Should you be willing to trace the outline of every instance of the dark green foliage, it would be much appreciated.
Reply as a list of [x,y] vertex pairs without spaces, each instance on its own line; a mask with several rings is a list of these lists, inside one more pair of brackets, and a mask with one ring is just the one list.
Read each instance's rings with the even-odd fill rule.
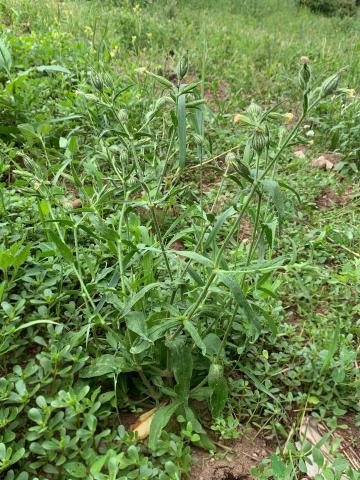
[[356,6],[359,2],[355,0],[299,0],[299,4],[302,6],[305,6],[309,8],[313,11],[329,16],[333,16],[337,15],[342,17],[345,16],[353,16],[356,12]]

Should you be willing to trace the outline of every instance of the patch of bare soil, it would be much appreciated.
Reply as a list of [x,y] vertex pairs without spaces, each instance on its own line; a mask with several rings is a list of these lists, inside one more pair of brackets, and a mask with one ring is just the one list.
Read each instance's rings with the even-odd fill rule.
[[205,94],[205,98],[212,107],[216,107],[216,102],[223,102],[227,100],[229,98],[231,90],[230,85],[228,82],[221,80],[217,83],[216,87],[217,87],[215,91],[210,89],[211,88],[206,89]]
[[351,198],[351,192],[348,190],[346,190],[341,194],[332,189],[328,188],[324,188],[319,195],[315,198],[315,202],[318,207],[322,209],[328,209],[334,207],[344,206],[347,205]]
[[293,154],[297,157],[303,159],[306,157],[307,149],[308,151],[308,146],[300,144],[300,145],[295,146],[293,150]]
[[342,446],[343,449],[349,452],[352,450],[357,456],[360,460],[360,427],[357,427],[355,423],[356,421],[354,414],[348,414],[340,419],[339,423],[343,423],[347,426],[347,430],[340,430],[342,439],[343,439]]
[[269,452],[267,449],[265,440],[259,438],[255,438],[255,432],[249,432],[240,439],[234,441],[229,447],[229,452],[225,460],[218,460],[214,458],[210,458],[207,452],[198,450],[193,452],[193,466],[190,478],[194,480],[251,480],[250,470],[258,465],[262,459],[266,457]]
[[253,226],[248,215],[245,214],[242,220],[238,233],[237,240],[239,243],[243,241],[249,242],[252,236]]

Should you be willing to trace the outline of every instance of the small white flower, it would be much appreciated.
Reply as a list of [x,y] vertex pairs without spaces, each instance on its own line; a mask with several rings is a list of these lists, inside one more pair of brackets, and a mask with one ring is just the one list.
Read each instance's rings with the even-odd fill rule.
[[314,137],[315,133],[313,130],[309,130],[306,132],[306,136],[309,137]]
[[304,124],[303,129],[309,129],[310,127],[310,125],[305,125]]

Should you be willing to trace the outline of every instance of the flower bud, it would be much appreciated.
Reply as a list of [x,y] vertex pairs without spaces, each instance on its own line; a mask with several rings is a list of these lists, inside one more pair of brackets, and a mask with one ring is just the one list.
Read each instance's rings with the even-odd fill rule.
[[331,76],[325,80],[322,84],[320,89],[320,93],[321,97],[324,97],[329,95],[333,93],[337,89],[339,82],[340,78],[340,74],[336,73]]
[[90,79],[95,89],[102,93],[104,89],[104,83],[102,78],[99,73],[94,70],[93,69],[90,75]]
[[225,162],[227,165],[234,162],[236,159],[236,154],[233,152],[229,152],[225,157]]
[[193,136],[195,143],[200,146],[204,144],[204,138],[203,136],[196,133],[194,133]]
[[104,72],[106,73],[103,76],[103,80],[104,84],[107,88],[112,89],[114,88],[114,84],[113,80],[111,76],[108,72]]
[[119,149],[119,158],[121,162],[126,162],[128,159],[128,152],[125,147],[123,147]]
[[155,104],[154,109],[156,111],[158,110],[166,104],[170,99],[171,102],[171,98],[169,97],[164,96],[159,98],[158,98]]
[[188,55],[186,54],[181,57],[178,67],[178,74],[179,80],[182,80],[185,76],[187,74],[188,68]]
[[119,109],[118,113],[117,114],[118,118],[120,122],[127,122],[128,118],[128,114],[126,110],[124,109]]
[[260,106],[255,103],[251,103],[247,109],[246,110],[249,115],[254,119],[255,119],[259,118],[262,114],[262,110]]
[[263,130],[259,129],[256,129],[252,137],[251,141],[251,145],[254,150],[259,154],[267,147],[268,143],[268,137]]
[[299,81],[300,87],[304,90],[306,90],[310,81],[311,77],[311,71],[309,66],[307,63],[303,63],[299,73]]

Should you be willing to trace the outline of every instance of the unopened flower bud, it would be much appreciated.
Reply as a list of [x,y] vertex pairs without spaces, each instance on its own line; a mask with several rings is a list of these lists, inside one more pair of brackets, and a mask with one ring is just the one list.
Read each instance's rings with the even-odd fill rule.
[[262,112],[262,110],[260,106],[255,103],[251,103],[247,109],[246,110],[249,115],[253,118],[256,119],[261,116]]
[[235,161],[236,157],[235,153],[233,152],[229,152],[225,157],[225,162],[227,165]]
[[188,55],[186,54],[181,57],[178,67],[178,74],[179,80],[182,80],[185,76],[187,74],[188,68]]
[[128,114],[126,110],[124,109],[119,109],[118,113],[117,114],[118,118],[120,122],[126,122],[128,119]]
[[300,86],[303,90],[307,90],[307,88],[311,78],[311,70],[309,65],[309,61],[308,57],[301,57],[301,66],[299,74],[299,82]]
[[325,80],[321,86],[320,93],[321,91],[321,96],[324,97],[329,95],[333,93],[337,89],[339,82],[340,78],[340,74],[336,73],[331,76]]
[[93,85],[95,89],[99,91],[100,93],[103,92],[104,88],[104,83],[102,78],[99,73],[94,70],[91,73],[90,78]]
[[203,136],[196,133],[194,133],[193,136],[194,140],[196,144],[201,146],[202,145],[204,144],[204,138]]
[[251,144],[253,149],[259,154],[267,147],[268,143],[268,138],[267,136],[263,130],[258,129],[253,133]]
[[126,149],[125,148],[121,148],[119,152],[119,158],[121,162],[126,162],[128,159],[128,153]]
[[166,104],[170,99],[171,102],[171,98],[164,96],[158,99],[155,104],[154,109],[156,111]]
[[112,89],[114,88],[114,84],[113,80],[111,76],[107,71],[103,76],[103,81],[106,87]]

